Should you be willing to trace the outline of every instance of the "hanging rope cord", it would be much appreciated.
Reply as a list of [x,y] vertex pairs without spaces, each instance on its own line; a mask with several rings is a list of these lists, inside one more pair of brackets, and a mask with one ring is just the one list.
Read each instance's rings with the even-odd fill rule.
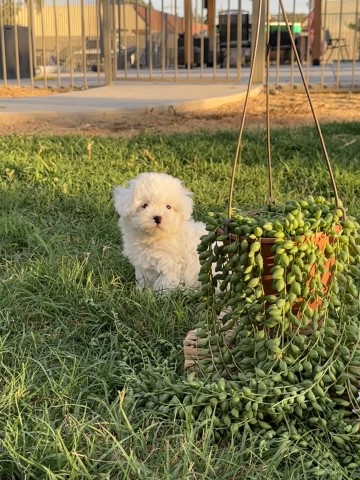
[[270,25],[269,0],[267,0],[265,6],[265,16],[267,24],[266,35],[266,121],[267,143],[267,153],[268,175],[268,181],[269,191],[268,204],[275,204],[275,199],[273,193],[272,170],[271,143],[270,113],[269,99],[270,97],[270,80],[269,82],[270,74]]
[[262,0],[259,0],[259,6],[257,22],[257,26],[251,63],[250,67],[250,71],[246,94],[244,104],[237,144],[236,150],[232,165],[230,186],[228,204],[228,217],[230,220],[232,213],[232,203],[236,171],[236,168],[240,155],[242,143],[242,139],[247,109],[250,91],[252,84],[253,78],[254,68],[258,47],[259,36],[260,28],[260,23],[262,7]]
[[[286,12],[284,8],[283,1],[279,0],[279,3],[289,36],[291,44],[310,107],[320,142],[326,165],[330,178],[334,194],[336,206],[342,210],[345,217],[345,212],[341,205],[335,180],[327,150],[318,119],[314,108],[309,90],[291,29]],[[240,157],[243,133],[250,91],[252,85],[254,68],[258,46],[261,19],[262,5],[262,0],[259,0],[256,35],[255,34],[254,49],[251,64],[247,89],[244,104],[236,150],[232,165],[228,205],[228,219],[231,219],[232,211],[232,204],[237,163]],[[269,0],[266,0],[267,38],[266,67],[266,111],[267,133],[267,152],[268,172],[269,194],[269,204],[274,203],[272,176],[270,129],[269,100],[269,55],[270,51],[269,42],[269,35],[270,31],[269,24]]]

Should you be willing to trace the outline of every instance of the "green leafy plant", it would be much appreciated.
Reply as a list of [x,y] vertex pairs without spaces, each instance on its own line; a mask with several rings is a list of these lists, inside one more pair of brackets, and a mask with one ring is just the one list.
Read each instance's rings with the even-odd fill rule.
[[[322,197],[310,197],[302,201],[290,201],[281,206],[271,205],[250,214],[235,212],[231,221],[223,215],[209,217],[207,227],[208,235],[204,236],[198,249],[201,263],[200,280],[203,286],[197,296],[201,301],[198,307],[198,312],[211,306],[215,312],[230,310],[222,319],[229,325],[229,319],[233,325],[242,313],[248,313],[256,324],[262,327],[276,328],[282,332],[296,328],[303,329],[317,321],[330,301],[336,302],[335,296],[338,291],[338,278],[343,279],[350,294],[356,297],[357,292],[350,275],[351,267],[357,271],[356,263],[360,252],[358,226],[354,218],[344,218],[344,210],[332,202],[328,202]],[[329,295],[329,280],[335,294]]]
[[207,227],[209,233],[202,238],[199,248],[202,287],[195,295],[200,301],[196,312],[203,317],[197,326],[196,371],[186,378],[176,378],[168,372],[152,372],[150,381],[148,371],[135,390],[143,393],[143,407],[165,414],[172,412],[189,422],[201,421],[213,425],[215,439],[240,439],[248,429],[268,441],[274,440],[280,444],[290,441],[302,448],[312,448],[320,441],[322,449],[308,466],[309,472],[317,475],[324,471],[320,463],[330,455],[348,472],[358,467],[360,460],[360,424],[359,385],[360,369],[360,330],[357,318],[359,299],[356,283],[359,278],[360,248],[359,225],[354,218],[346,216],[343,208],[320,197],[288,202],[281,206],[273,205],[251,213],[234,212],[230,221],[223,214],[214,214],[208,218]]

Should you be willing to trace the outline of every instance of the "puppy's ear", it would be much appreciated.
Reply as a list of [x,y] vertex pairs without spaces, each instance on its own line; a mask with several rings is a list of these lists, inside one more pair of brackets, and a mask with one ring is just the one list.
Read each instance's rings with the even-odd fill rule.
[[181,184],[182,201],[181,202],[180,201],[179,208],[182,212],[183,216],[185,220],[189,220],[191,217],[193,210],[193,196],[194,196],[193,192],[192,192],[188,190]]
[[125,216],[129,213],[130,207],[130,191],[129,189],[118,186],[116,188],[115,186],[113,193],[114,203],[115,209],[120,216]]

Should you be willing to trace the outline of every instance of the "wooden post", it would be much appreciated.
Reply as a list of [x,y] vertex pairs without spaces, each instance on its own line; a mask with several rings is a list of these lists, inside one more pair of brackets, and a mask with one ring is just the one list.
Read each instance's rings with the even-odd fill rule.
[[260,2],[259,0],[253,0],[252,24],[251,47],[251,61],[253,61],[255,40],[257,27],[257,22],[259,14],[259,9],[261,9],[260,14],[260,25],[258,43],[258,49],[256,55],[254,66],[253,75],[253,83],[258,83],[263,84],[264,82],[265,49],[266,45],[265,28],[265,1]]
[[209,52],[211,51],[212,53],[210,62],[211,61],[213,65],[213,74],[215,79],[215,67],[217,64],[218,59],[217,52],[217,42],[216,19],[216,0],[202,0],[204,7],[207,11],[207,18],[206,20],[208,29],[209,47]]
[[321,32],[322,28],[321,19],[321,0],[314,0],[314,39],[312,51],[312,59],[313,65],[320,65],[321,51]]
[[185,65],[189,67],[193,66],[194,60],[194,51],[193,47],[192,28],[192,0],[184,0],[184,7],[185,23],[184,46],[184,51]]
[[213,38],[214,34],[215,18],[215,0],[207,0],[207,16],[208,34],[209,38]]

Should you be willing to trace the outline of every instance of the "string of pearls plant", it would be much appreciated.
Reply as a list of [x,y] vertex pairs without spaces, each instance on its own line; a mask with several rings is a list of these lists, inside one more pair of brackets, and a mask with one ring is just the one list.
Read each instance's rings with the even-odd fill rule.
[[[208,216],[207,229],[209,233],[203,237],[198,248],[201,266],[199,279],[202,285],[200,292],[196,295],[201,301],[197,309],[198,313],[210,307],[216,311],[231,309],[223,318],[227,328],[221,327],[222,331],[232,328],[239,316],[246,312],[255,324],[284,332],[290,329],[305,329],[311,323],[317,323],[331,301],[335,302],[339,290],[338,281],[342,280],[349,294],[356,298],[357,292],[351,274],[356,274],[360,250],[359,243],[358,225],[354,218],[344,218],[344,210],[320,197],[288,202],[281,206],[271,205],[267,208],[249,214],[235,213],[229,222],[224,215]],[[322,305],[318,311],[312,307]]]
[[[145,410],[157,411],[161,415],[171,415],[189,422],[201,421],[203,425],[211,425],[216,439],[241,439],[246,430],[260,435],[263,441],[275,441],[278,446],[291,441],[295,449],[316,448],[317,455],[312,455],[307,467],[309,473],[320,474],[329,456],[344,472],[360,472],[360,415],[359,392],[360,370],[360,333],[359,310],[360,248],[359,225],[354,218],[344,216],[344,210],[322,197],[310,198],[298,202],[290,201],[281,206],[271,205],[250,214],[235,211],[230,222],[221,214],[212,214],[207,220],[208,234],[203,237],[199,246],[201,288],[195,295],[199,303],[197,309],[197,370],[186,377],[180,376],[169,368],[157,370],[150,367],[137,375],[132,386],[134,398]],[[327,478],[339,478],[339,472],[335,472]]]

